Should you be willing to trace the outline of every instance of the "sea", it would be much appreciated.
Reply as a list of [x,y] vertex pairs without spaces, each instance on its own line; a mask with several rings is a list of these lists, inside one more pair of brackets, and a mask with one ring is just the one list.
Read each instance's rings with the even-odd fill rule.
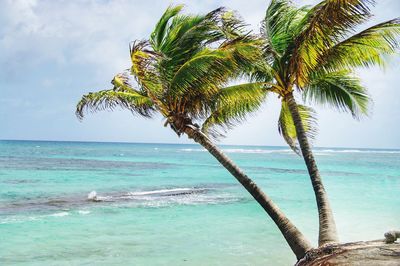
[[[211,155],[199,145],[117,143],[30,141],[0,141],[0,265],[273,265],[294,265],[296,259],[273,222],[247,192]],[[384,149],[314,148],[314,153],[329,196],[342,242],[381,239],[386,231],[400,228],[400,150]],[[268,194],[315,246],[317,242],[318,232],[317,208],[310,181],[303,160],[286,147],[244,146],[231,146],[221,145],[222,150]]]

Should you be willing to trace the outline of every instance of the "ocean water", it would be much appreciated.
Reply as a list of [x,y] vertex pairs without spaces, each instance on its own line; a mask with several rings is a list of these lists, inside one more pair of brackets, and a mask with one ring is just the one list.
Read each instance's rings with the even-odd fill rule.
[[[295,258],[272,221],[228,172],[218,164],[214,158],[198,145],[56,142],[16,141],[0,141],[0,265],[293,265]],[[382,238],[385,231],[396,228],[400,230],[400,150],[389,150],[316,148],[315,153],[331,202],[342,242]],[[264,189],[313,243],[316,243],[318,228],[316,205],[306,170],[302,160],[285,147],[222,146],[223,150],[251,177]],[[98,201],[87,201],[88,195],[95,190]]]

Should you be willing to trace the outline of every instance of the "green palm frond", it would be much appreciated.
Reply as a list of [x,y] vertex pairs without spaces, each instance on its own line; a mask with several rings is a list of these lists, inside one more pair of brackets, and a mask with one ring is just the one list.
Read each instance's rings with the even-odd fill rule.
[[253,70],[249,76],[249,79],[253,82],[273,82],[274,78],[275,71],[272,66],[265,61],[263,61],[258,64],[255,65]]
[[333,46],[343,38],[343,36],[353,31],[355,27],[366,21],[372,15],[369,6],[375,3],[371,0],[325,0],[308,11],[307,15],[303,19],[299,24],[297,29],[298,33],[296,37],[293,41],[292,50],[287,52],[291,54],[290,65],[291,73],[296,73],[297,82],[301,86],[312,70],[318,63],[318,58],[327,50]]
[[84,117],[84,113],[89,111],[94,112],[105,110],[113,110],[118,107],[129,110],[134,114],[138,114],[145,117],[151,117],[155,110],[154,104],[149,97],[142,95],[136,91],[132,90],[128,91],[125,88],[124,91],[113,90],[104,90],[84,95],[78,103],[76,109],[76,113],[77,117],[81,119]]
[[231,72],[230,63],[226,58],[224,52],[208,49],[204,49],[184,63],[175,74],[171,81],[169,90],[171,95],[176,95],[178,98],[187,93],[198,94],[195,92],[203,93],[203,91],[199,92],[198,84],[207,89],[206,94],[214,94],[222,80],[223,82],[228,74],[224,71],[218,71],[222,68]]
[[356,77],[351,75],[350,71],[339,71],[337,72],[333,72],[316,75],[312,78],[310,82],[304,89],[303,96],[305,101],[308,101],[324,105],[329,105],[341,111],[350,112],[354,118],[358,118],[368,114],[368,108],[371,102],[370,98],[365,87],[360,84],[360,80]]
[[[198,51],[198,49],[202,47],[202,41],[206,40],[210,37],[206,34],[211,31],[209,21],[206,20],[206,16],[188,16],[180,15],[172,18],[171,24],[166,33],[164,41],[160,47],[154,47],[155,50],[166,55],[166,57],[172,58],[180,56],[179,52],[185,52]],[[189,46],[190,43],[193,46]]]
[[366,67],[374,65],[384,66],[386,58],[383,56],[396,53],[400,45],[400,19],[398,18],[378,24],[360,32],[340,42],[324,53],[319,60],[320,64],[317,68],[322,67],[329,70],[344,69],[362,66]]
[[[296,129],[294,124],[293,119],[288,106],[286,102],[282,100],[281,110],[278,122],[278,128],[279,132],[289,146],[296,154],[300,155],[300,150],[298,144]],[[303,105],[297,105],[302,122],[305,131],[308,138],[314,140],[317,133],[317,124],[316,115],[315,111],[311,108]]]
[[169,6],[160,19],[156,25],[155,28],[151,34],[150,38],[150,42],[155,49],[156,51],[163,43],[168,25],[171,19],[177,15],[183,9],[183,5],[178,5],[176,6]]
[[218,127],[223,130],[229,129],[236,124],[245,120],[246,116],[258,110],[265,99],[267,95],[266,90],[266,84],[262,82],[256,83],[248,83],[226,87],[220,90],[211,103],[210,108],[212,112],[204,122],[202,126],[202,131],[207,134],[215,138],[222,136],[217,128]]
[[164,81],[171,80],[175,74],[185,62],[189,60],[195,55],[211,44],[215,45],[218,42],[240,36],[243,25],[240,19],[232,12],[228,11],[223,8],[219,8],[212,11],[205,15],[182,15],[177,12],[171,13],[170,10],[179,10],[171,8],[172,9],[167,11],[169,21],[165,23],[165,27],[161,27],[163,33],[158,33],[158,28],[153,33],[154,36],[163,35],[159,43],[155,41],[150,42],[154,51],[163,55],[158,62],[160,75]]
[[275,57],[280,57],[286,50],[291,41],[294,37],[295,29],[299,22],[299,20],[303,18],[308,9],[307,6],[299,8],[295,7],[291,1],[285,0],[272,0],[266,12],[265,18],[261,26],[261,33],[264,37],[268,43],[271,50]]
[[196,97],[200,94],[206,96],[214,95],[218,90],[218,88],[233,78],[237,78],[245,72],[249,72],[260,59],[261,51],[257,42],[240,39],[224,43],[217,49],[204,49],[182,65],[175,74],[170,84],[169,95],[173,95],[176,99],[184,95],[187,97]]

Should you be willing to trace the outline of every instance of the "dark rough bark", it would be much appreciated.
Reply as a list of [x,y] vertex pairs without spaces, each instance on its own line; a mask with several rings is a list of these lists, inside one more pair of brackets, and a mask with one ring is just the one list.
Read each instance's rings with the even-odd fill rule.
[[330,245],[309,251],[304,258],[297,262],[296,266],[313,266],[328,265],[335,266],[333,265],[348,266],[396,266],[400,265],[400,244],[396,242],[388,244],[383,240],[375,240],[377,241],[358,242],[343,244],[336,244]]
[[290,93],[285,98],[287,103],[295,125],[297,136],[303,157],[309,173],[316,198],[319,215],[319,246],[321,246],[330,243],[338,243],[338,236],[333,215],[325,189],[310,146],[303,125],[298,109],[297,104],[292,93]]
[[294,253],[298,259],[303,257],[307,251],[313,248],[303,235],[295,226],[262,190],[235,164],[215,145],[203,134],[198,129],[186,127],[185,132],[188,136],[201,145],[213,155],[246,189],[263,208],[276,224]]

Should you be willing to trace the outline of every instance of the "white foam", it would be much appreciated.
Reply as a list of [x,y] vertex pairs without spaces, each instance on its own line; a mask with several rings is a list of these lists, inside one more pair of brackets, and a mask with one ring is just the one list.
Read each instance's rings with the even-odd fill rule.
[[231,195],[220,195],[194,194],[186,194],[172,197],[168,196],[162,197],[140,197],[140,201],[135,201],[131,204],[136,207],[155,207],[157,208],[161,207],[165,207],[173,205],[195,205],[212,204],[210,205],[236,202],[241,199],[235,197]]
[[60,213],[55,213],[48,216],[58,217],[62,217],[67,216],[70,214],[67,212],[58,212]]
[[[368,150],[348,149],[315,149],[314,152],[317,153],[321,153],[318,155],[327,155],[327,153],[366,153],[389,154],[400,154],[400,150]],[[234,153],[257,154],[264,154],[277,153],[290,154],[294,153],[292,150],[288,149],[276,149],[272,150],[264,149],[239,149],[241,148],[235,149],[231,148],[231,149],[227,148],[229,149],[223,149],[224,152],[229,153]],[[193,149],[187,148],[189,149],[180,149],[180,151],[189,152],[204,152],[207,150],[203,149]]]
[[227,153],[237,153],[254,154],[262,154],[279,153],[292,153],[292,150],[286,149],[278,150],[274,150],[256,149],[225,149],[222,151],[225,151]]
[[180,151],[189,152],[206,152],[206,149],[192,149],[188,148],[186,149],[180,149]]
[[317,152],[330,153],[368,153],[387,154],[399,154],[400,152],[399,150],[367,150],[349,149],[336,150],[328,149],[324,149],[322,150],[318,149]]
[[90,201],[96,202],[105,201],[112,201],[113,197],[111,196],[98,196],[96,191],[93,191],[88,194],[87,199]]
[[[261,154],[280,153],[292,153],[292,150],[288,149],[269,150],[265,149],[235,149],[231,148],[233,149],[223,149],[224,152],[229,153],[236,153],[255,154]],[[180,149],[180,151],[189,152],[204,152],[207,150],[203,149]]]
[[78,213],[82,215],[86,215],[92,212],[85,210],[79,210]]
[[161,194],[178,193],[180,192],[182,193],[186,192],[190,192],[199,191],[203,189],[184,188],[176,188],[174,189],[165,189],[149,191],[131,192],[127,194],[130,196],[140,196],[144,195]]
[[9,217],[0,220],[0,224],[4,224],[21,223],[27,221],[34,221],[39,219],[38,217],[34,216],[29,216],[27,217]]

